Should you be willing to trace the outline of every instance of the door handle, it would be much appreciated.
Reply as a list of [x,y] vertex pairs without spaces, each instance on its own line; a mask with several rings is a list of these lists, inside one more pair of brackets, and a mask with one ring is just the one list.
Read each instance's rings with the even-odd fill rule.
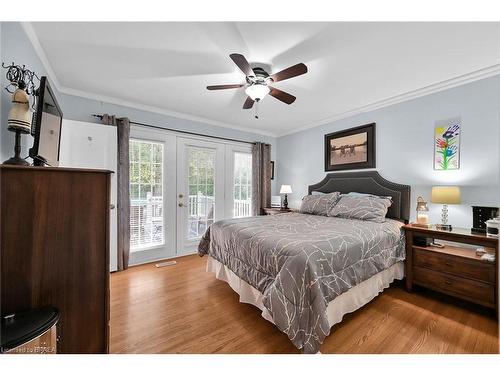
[[179,202],[178,205],[179,207],[183,207],[185,205],[181,202]]
[[114,209],[115,207],[115,205],[114,204],[110,204],[110,209]]

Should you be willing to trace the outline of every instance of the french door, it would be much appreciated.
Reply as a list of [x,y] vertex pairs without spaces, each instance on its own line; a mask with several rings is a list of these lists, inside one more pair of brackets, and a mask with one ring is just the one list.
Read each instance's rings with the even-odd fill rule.
[[251,216],[251,149],[249,145],[208,141],[204,139],[184,137],[172,132],[137,127],[131,129],[130,151],[131,245],[130,264],[136,264],[195,253],[200,239],[207,229],[214,221],[226,218]]
[[208,227],[215,221],[225,217],[225,193],[224,189],[225,173],[225,148],[223,144],[219,143],[186,138],[177,138],[177,239],[179,255],[193,253],[196,249],[200,239]]
[[176,169],[175,165],[176,157],[176,137],[163,131],[137,127],[131,128],[129,148],[130,158],[130,252],[129,264],[138,264],[176,256],[175,220],[176,202],[175,198],[176,190]]

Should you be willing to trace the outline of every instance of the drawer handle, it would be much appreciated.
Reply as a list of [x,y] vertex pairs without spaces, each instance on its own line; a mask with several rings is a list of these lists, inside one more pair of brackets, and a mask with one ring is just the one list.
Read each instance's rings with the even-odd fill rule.
[[452,282],[448,280],[445,280],[445,284],[448,285],[452,285]]
[[449,267],[453,266],[451,265],[453,264],[449,262],[445,262],[445,265]]

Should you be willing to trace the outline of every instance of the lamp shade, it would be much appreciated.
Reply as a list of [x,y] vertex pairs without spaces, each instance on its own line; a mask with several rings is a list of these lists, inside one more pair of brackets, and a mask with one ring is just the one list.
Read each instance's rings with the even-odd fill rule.
[[292,192],[291,186],[289,185],[281,185],[280,192],[280,194],[291,194]]
[[267,85],[256,83],[246,88],[245,92],[252,100],[257,101],[258,101],[262,99],[270,92],[270,89]]
[[460,204],[461,202],[460,188],[456,186],[436,186],[432,188],[431,197],[431,202],[441,204]]
[[29,109],[29,101],[28,94],[23,90],[18,88],[14,93],[12,99],[12,107],[9,112],[8,117],[8,129],[14,131],[18,130],[24,133],[31,133],[31,128],[32,114]]

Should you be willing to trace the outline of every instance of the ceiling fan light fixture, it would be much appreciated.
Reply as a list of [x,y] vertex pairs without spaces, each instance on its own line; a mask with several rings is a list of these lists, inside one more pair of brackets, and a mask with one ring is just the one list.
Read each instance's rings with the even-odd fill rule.
[[245,89],[245,93],[253,100],[255,101],[259,101],[263,99],[270,91],[270,88],[266,85],[264,84],[256,83],[249,86]]
[[236,53],[231,53],[230,57],[236,65],[245,75],[245,82],[240,84],[228,84],[207,86],[207,90],[213,90],[236,89],[241,87],[245,87],[245,92],[247,96],[242,108],[249,109],[255,106],[256,113],[255,117],[258,118],[257,111],[257,103],[261,100],[268,94],[278,100],[289,105],[295,102],[296,97],[283,91],[267,85],[274,82],[283,81],[307,73],[308,70],[306,64],[299,63],[271,75],[267,73],[268,67],[255,66],[252,68],[248,61],[243,55]]

